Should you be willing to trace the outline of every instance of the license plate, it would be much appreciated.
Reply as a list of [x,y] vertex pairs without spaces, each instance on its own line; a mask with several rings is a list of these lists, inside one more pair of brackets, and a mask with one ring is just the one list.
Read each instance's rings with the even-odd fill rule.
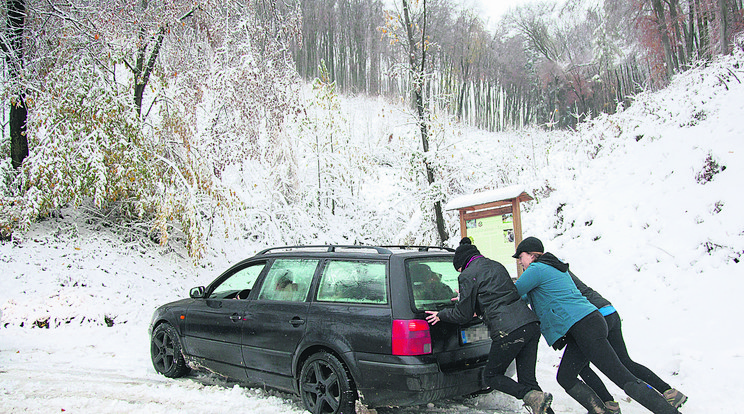
[[472,326],[467,328],[461,329],[460,341],[462,345],[490,339],[488,328],[483,324]]

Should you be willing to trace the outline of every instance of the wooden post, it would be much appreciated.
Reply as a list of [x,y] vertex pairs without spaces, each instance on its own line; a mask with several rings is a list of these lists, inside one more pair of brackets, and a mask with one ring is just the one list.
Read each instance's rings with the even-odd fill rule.
[[[520,197],[512,199],[512,210],[514,231],[515,241],[515,250],[516,252],[516,247],[522,240],[521,212],[520,211]],[[517,277],[521,276],[523,269],[519,264],[516,264],[517,270]]]

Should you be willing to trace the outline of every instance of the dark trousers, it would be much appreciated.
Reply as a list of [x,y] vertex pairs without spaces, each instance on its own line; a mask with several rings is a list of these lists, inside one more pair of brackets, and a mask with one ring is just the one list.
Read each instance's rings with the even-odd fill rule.
[[[519,328],[503,337],[494,339],[491,346],[488,361],[484,371],[484,381],[486,386],[513,396],[522,400],[526,393],[532,390],[541,390],[536,379],[535,370],[540,331],[538,322],[533,322]],[[504,375],[510,364],[515,358],[518,382]]]
[[[608,328],[608,340],[623,365],[635,376],[650,385],[661,393],[671,388],[671,386],[658,377],[656,374],[646,367],[633,361],[629,356],[622,333],[621,320],[617,312],[614,312],[604,317]],[[603,401],[612,401],[614,399],[596,373],[587,365],[579,374],[584,382],[592,388]]]
[[573,325],[566,334],[567,344],[557,374],[557,381],[566,390],[573,388],[578,382],[578,374],[591,362],[614,383],[622,389],[627,383],[637,381],[636,377],[623,365],[620,359],[608,341],[608,328],[604,318],[599,311],[594,311]]

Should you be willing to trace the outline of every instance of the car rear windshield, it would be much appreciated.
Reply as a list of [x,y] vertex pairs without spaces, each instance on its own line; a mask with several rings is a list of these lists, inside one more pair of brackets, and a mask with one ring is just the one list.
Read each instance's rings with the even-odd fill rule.
[[452,298],[457,297],[458,281],[459,274],[453,267],[451,258],[445,257],[443,258],[431,258],[410,260],[406,262],[406,269],[413,294],[415,302],[415,308],[422,310],[436,310],[453,304]]

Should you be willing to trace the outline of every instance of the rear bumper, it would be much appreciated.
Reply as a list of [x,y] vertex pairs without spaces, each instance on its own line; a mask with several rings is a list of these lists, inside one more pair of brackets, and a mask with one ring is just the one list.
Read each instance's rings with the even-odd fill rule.
[[446,373],[441,371],[437,363],[417,364],[405,364],[374,361],[359,361],[359,367],[362,374],[362,380],[358,382],[357,387],[363,402],[371,406],[406,406],[424,404],[438,400],[471,394],[480,391],[484,388],[482,381],[482,374],[485,364],[469,367]]

